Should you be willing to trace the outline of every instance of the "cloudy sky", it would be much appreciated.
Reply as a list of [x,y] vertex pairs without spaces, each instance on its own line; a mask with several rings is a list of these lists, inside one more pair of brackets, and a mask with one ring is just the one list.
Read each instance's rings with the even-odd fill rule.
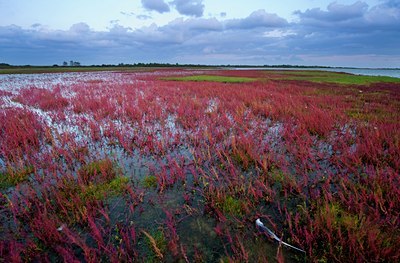
[[346,0],[232,0],[228,1],[216,0],[46,0],[0,0],[0,63],[42,65],[60,64],[64,61],[78,61],[85,65],[152,62],[210,64],[247,64],[254,65],[277,64],[371,67],[400,67],[400,0],[366,0],[362,1]]

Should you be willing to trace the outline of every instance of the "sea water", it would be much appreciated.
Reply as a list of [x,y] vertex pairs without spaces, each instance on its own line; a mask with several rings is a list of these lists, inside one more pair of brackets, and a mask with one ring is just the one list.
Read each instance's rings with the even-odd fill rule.
[[245,67],[247,68],[235,68],[233,69],[240,70],[310,70],[338,72],[343,72],[358,75],[381,76],[386,76],[400,78],[400,69],[395,69],[367,68],[317,68],[319,67],[313,68],[289,68],[267,67],[259,67],[249,68]]

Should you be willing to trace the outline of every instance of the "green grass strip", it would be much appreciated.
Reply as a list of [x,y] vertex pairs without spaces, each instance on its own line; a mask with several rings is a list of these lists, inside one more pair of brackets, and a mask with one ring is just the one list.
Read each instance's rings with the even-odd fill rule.
[[356,75],[344,73],[337,72],[317,71],[268,71],[266,76],[274,79],[293,80],[301,80],[319,83],[332,83],[348,85],[368,85],[374,83],[400,83],[400,78],[391,77],[385,76],[374,76]]

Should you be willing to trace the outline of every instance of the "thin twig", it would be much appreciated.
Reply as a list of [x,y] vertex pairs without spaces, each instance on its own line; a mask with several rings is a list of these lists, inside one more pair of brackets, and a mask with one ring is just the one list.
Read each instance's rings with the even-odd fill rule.
[[265,233],[267,235],[271,238],[274,239],[280,243],[284,245],[294,249],[301,252],[306,253],[305,251],[301,249],[291,245],[285,242],[284,242],[274,233],[267,227],[262,223],[260,219],[257,219],[256,222],[256,227],[261,230],[261,232]]

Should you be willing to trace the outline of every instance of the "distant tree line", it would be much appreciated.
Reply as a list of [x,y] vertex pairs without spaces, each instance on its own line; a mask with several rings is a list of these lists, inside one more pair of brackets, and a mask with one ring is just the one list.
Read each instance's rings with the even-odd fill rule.
[[[70,62],[64,61],[60,66],[67,67],[108,67],[106,68],[115,67],[147,67],[152,68],[156,67],[160,68],[165,67],[179,67],[202,68],[263,68],[299,68],[297,69],[306,68],[350,68],[348,67],[335,67],[312,65],[314,66],[294,65],[283,64],[279,65],[252,65],[230,64],[213,65],[195,64],[190,64],[168,63],[141,63],[127,64],[123,63],[115,64],[88,65],[83,66],[80,62],[71,60]],[[5,63],[0,63],[0,69],[15,68],[44,68],[59,67],[59,65],[55,64],[51,66],[42,66],[20,65],[12,65]],[[394,67],[389,69],[395,69]]]
[[[71,60],[69,63],[66,61],[63,62],[62,66],[67,67],[65,66],[77,67],[81,66],[81,63],[76,61]],[[54,65],[52,66],[56,66],[58,65]]]
[[14,67],[9,64],[5,63],[0,63],[0,68],[9,68]]
[[262,68],[266,67],[277,68],[329,68],[331,67],[323,66],[316,66],[318,65],[313,66],[291,65],[285,65],[287,64],[279,65],[252,65],[230,64],[213,65],[199,64],[190,64],[168,63],[144,63],[138,62],[140,63],[128,64],[124,63],[114,64],[112,64],[90,65],[89,67],[189,67],[193,68],[197,67],[206,68],[208,67],[213,68],[217,67],[240,68]]
[[[138,63],[128,64],[124,63],[114,64],[98,64],[83,66],[80,62],[71,60],[70,62],[64,61],[60,66],[67,67],[193,67],[200,67],[205,68],[209,67],[212,68],[219,67],[242,68],[262,68],[266,67],[275,68],[328,68],[330,67],[318,66],[312,66],[290,65],[251,65],[229,64],[214,65],[194,64],[190,64],[168,63]],[[45,68],[50,67],[59,67],[59,65],[55,64],[51,66],[42,66],[20,65],[12,65],[5,63],[0,63],[0,68],[18,68],[41,67]]]
[[262,68],[266,67],[277,68],[329,68],[331,67],[323,66],[316,66],[318,65],[313,66],[291,65],[284,64],[280,65],[250,65],[232,64],[234,65],[228,64],[215,65],[195,64],[185,64],[173,63],[175,64],[169,63],[139,63],[129,64],[120,63],[117,65],[111,64],[93,65],[89,66],[92,67],[202,67],[202,68],[206,67],[210,67],[215,68],[213,67],[247,68]]

